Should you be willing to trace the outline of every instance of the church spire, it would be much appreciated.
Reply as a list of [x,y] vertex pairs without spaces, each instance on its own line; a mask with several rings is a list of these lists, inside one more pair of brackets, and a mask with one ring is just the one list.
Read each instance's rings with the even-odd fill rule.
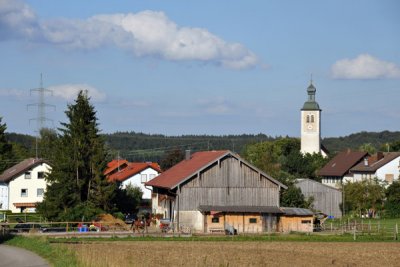
[[311,76],[310,84],[307,89],[308,98],[306,102],[304,104],[302,110],[318,110],[320,109],[318,104],[315,99],[316,91],[316,89],[314,85],[313,86],[312,73]]

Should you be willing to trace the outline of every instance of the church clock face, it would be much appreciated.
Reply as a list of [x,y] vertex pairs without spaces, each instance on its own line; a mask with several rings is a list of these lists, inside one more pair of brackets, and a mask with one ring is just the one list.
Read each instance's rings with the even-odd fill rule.
[[307,128],[308,130],[312,130],[313,129],[313,125],[309,124],[308,123]]

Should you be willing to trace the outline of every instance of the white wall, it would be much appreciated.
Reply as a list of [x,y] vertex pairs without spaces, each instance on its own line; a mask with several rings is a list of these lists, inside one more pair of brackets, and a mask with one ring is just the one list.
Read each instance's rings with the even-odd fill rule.
[[[34,203],[43,201],[43,196],[37,196],[37,189],[44,189],[46,192],[46,183],[45,179],[38,179],[38,172],[44,172],[48,173],[51,169],[50,166],[45,163],[43,163],[30,170],[31,172],[31,178],[26,180],[24,173],[10,181],[9,184],[9,208],[12,212],[16,213],[21,211],[20,208],[15,207],[14,203]],[[21,196],[21,192],[22,188],[27,190],[27,196]]]
[[8,210],[8,204],[9,200],[8,195],[8,185],[5,183],[0,183],[0,210]]
[[[151,199],[151,195],[152,191],[144,186],[144,183],[150,181],[150,180],[155,178],[159,173],[155,170],[151,168],[147,168],[141,172],[129,178],[122,182],[122,188],[127,188],[125,187],[129,184],[139,187],[142,190],[143,194],[142,199]],[[142,175],[146,175],[146,179],[142,182]]]
[[380,168],[374,173],[369,173],[365,174],[359,173],[355,173],[353,174],[354,178],[352,182],[358,182],[363,180],[370,179],[378,178],[378,180],[382,182],[386,181],[386,174],[392,174],[393,176],[393,181],[398,180],[400,172],[399,171],[400,161],[400,157],[398,157],[386,164]]
[[[306,110],[302,110],[301,113],[301,151],[303,154],[308,153],[312,154],[315,153],[320,153],[321,149],[321,125],[320,116],[321,112],[318,110],[314,110],[310,111]],[[314,121],[312,124],[311,122],[307,123],[306,119],[308,115],[314,115]]]
[[382,181],[385,181],[385,178],[386,174],[393,174],[393,181],[398,180],[399,178],[399,171],[400,161],[400,157],[398,157],[383,166],[377,170],[376,175],[377,178]]

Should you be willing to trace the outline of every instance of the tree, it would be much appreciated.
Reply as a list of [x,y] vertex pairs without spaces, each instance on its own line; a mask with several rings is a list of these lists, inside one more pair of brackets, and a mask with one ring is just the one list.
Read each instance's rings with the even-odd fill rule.
[[360,151],[366,152],[370,154],[371,155],[375,153],[376,152],[376,148],[370,143],[366,143],[362,145],[359,148]]
[[302,193],[300,188],[298,188],[292,184],[290,185],[289,185],[287,190],[282,190],[280,204],[283,207],[289,207],[308,208],[312,208],[313,198],[305,199],[304,195]]
[[385,194],[386,198],[386,201],[384,205],[385,209],[385,212],[386,216],[391,217],[400,217],[400,182],[397,180],[392,183],[386,190]]
[[364,180],[359,182],[349,183],[344,184],[345,204],[346,214],[349,212],[359,216],[369,214],[367,215],[375,216],[376,212],[381,210],[384,198],[384,187],[376,180]]
[[184,153],[179,149],[176,149],[169,151],[166,155],[161,161],[160,166],[163,171],[164,171],[170,168],[178,163],[184,159]]
[[138,205],[139,205],[142,198],[143,193],[139,187],[128,184],[123,190],[119,184],[115,197],[116,208],[121,212],[125,214],[129,213],[133,214],[136,210]]
[[112,199],[115,189],[115,183],[108,183],[103,173],[106,166],[106,153],[103,140],[100,136],[97,122],[96,113],[93,106],[89,103],[89,99],[87,95],[80,91],[74,104],[69,105],[66,113],[69,123],[61,123],[62,127],[58,129],[60,133],[54,142],[54,157],[52,161],[52,171],[46,178],[49,183],[43,202],[38,207],[38,211],[43,213],[48,219],[57,220],[79,220],[83,218],[87,220],[102,212],[109,212],[113,207]]
[[7,127],[5,123],[3,124],[1,123],[2,119],[2,117],[0,117],[0,175],[5,170],[15,164],[14,160],[15,160],[12,149],[12,145],[7,141],[5,134]]

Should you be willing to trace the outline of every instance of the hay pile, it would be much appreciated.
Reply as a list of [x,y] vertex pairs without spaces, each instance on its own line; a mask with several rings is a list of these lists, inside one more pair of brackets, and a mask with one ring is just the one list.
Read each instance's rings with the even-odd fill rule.
[[120,219],[116,218],[110,214],[102,214],[100,215],[99,215],[96,221],[102,225],[102,227],[106,228],[108,230],[114,230],[118,231],[125,230],[129,230],[129,225],[125,224],[125,222]]

